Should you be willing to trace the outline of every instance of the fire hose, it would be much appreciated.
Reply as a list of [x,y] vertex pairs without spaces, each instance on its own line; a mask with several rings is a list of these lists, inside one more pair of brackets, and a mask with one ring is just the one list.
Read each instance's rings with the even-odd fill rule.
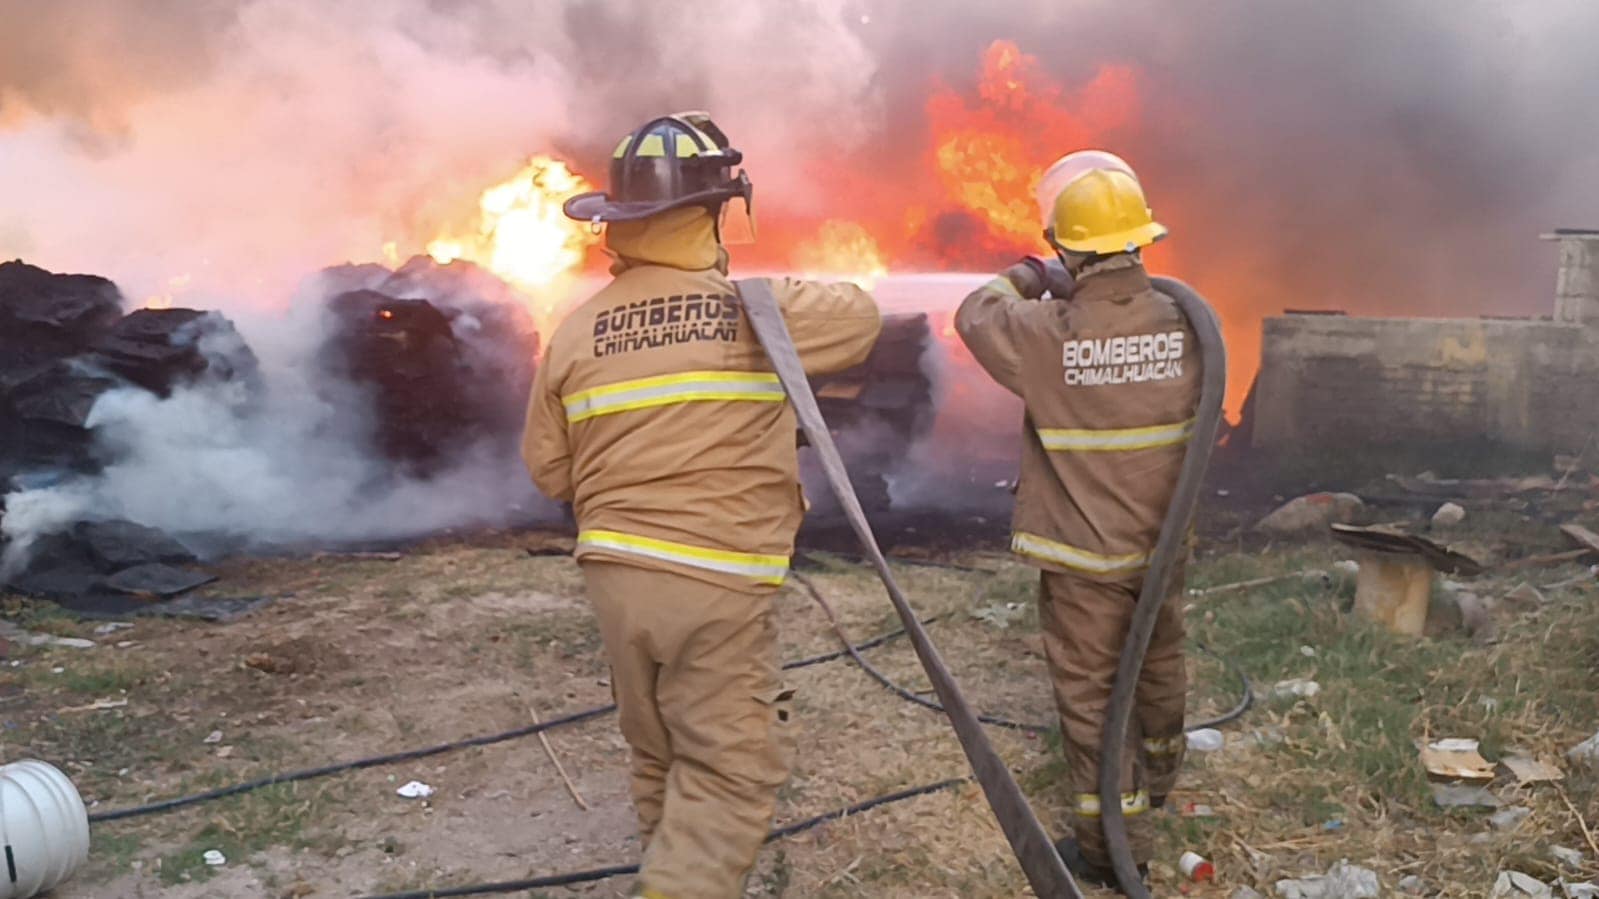
[[[735,282],[748,318],[786,390],[811,446],[816,450],[835,496],[879,575],[991,807],[1028,880],[1039,899],[1067,899],[1082,895],[1042,826],[913,612],[877,543],[813,395],[776,300],[765,280]],[[1219,426],[1225,387],[1225,350],[1216,314],[1195,291],[1175,279],[1155,278],[1155,288],[1174,300],[1196,334],[1203,366],[1200,397],[1194,427],[1123,647],[1104,725],[1100,772],[1101,825],[1122,892],[1135,899],[1149,898],[1132,855],[1121,803],[1120,769],[1138,678],[1175,563],[1180,559]]]
[[1099,780],[1101,824],[1111,859],[1124,894],[1133,899],[1150,899],[1132,854],[1121,799],[1120,773],[1137,684],[1160,609],[1166,600],[1173,569],[1185,553],[1187,537],[1221,421],[1226,375],[1226,352],[1218,320],[1212,308],[1195,291],[1177,279],[1158,277],[1151,279],[1156,290],[1175,301],[1195,334],[1201,356],[1202,378],[1198,408],[1172,500],[1168,506],[1123,646],[1103,726]]
[[752,279],[735,282],[747,317],[785,389],[810,444],[817,453],[834,494],[878,574],[960,742],[976,778],[1035,894],[1042,899],[1081,899],[1082,895],[1002,758],[995,751],[975,712],[969,705],[895,579],[850,482],[845,466],[819,409],[775,296],[766,280]]

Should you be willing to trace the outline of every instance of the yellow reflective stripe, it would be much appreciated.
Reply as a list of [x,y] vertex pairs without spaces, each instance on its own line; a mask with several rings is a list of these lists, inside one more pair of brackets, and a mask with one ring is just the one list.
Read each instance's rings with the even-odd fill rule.
[[709,570],[750,577],[761,583],[781,584],[785,580],[789,566],[788,556],[756,554],[706,548],[607,530],[586,530],[579,533],[577,540],[578,546],[613,550],[665,561],[669,561]]
[[1006,278],[1002,276],[990,281],[986,286],[988,289],[1007,294],[1011,296],[1020,298],[1021,296],[1016,287]]
[[1112,556],[1100,554],[1019,531],[1014,533],[1011,548],[1017,554],[1088,572],[1103,574],[1135,570],[1146,567],[1150,554],[1146,552]]
[[[1148,810],[1150,806],[1149,793],[1143,789],[1133,793],[1121,793],[1122,812],[1126,817],[1140,814]],[[1098,794],[1082,793],[1075,796],[1075,808],[1076,814],[1083,817],[1096,818],[1101,816],[1102,806]]]
[[1037,432],[1045,449],[1049,451],[1126,451],[1181,444],[1187,442],[1193,432],[1194,418],[1179,423],[1127,429],[1054,429],[1040,428]]
[[1161,739],[1145,739],[1142,746],[1148,754],[1158,756],[1166,756],[1178,754],[1184,747],[1186,739],[1183,735]]
[[[650,134],[644,138],[635,157],[660,157],[665,155],[663,151],[664,143],[661,134]],[[677,133],[675,143],[675,155],[680,158],[690,158],[700,155],[700,149],[691,136],[684,133]],[[624,157],[632,139],[631,135],[623,138],[613,155],[613,158],[620,159]],[[716,144],[701,132],[707,148],[714,148]]]
[[577,422],[600,415],[671,404],[704,401],[738,401],[781,402],[787,397],[775,373],[731,371],[695,371],[618,382],[562,396],[568,422]]

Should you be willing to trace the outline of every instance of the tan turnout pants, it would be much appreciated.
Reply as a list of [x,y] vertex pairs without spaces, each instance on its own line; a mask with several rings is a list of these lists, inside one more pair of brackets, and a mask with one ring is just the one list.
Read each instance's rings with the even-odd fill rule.
[[[1103,724],[1119,658],[1141,583],[1106,584],[1058,573],[1042,572],[1039,598],[1041,627],[1061,724],[1072,799],[1073,829],[1089,863],[1109,866],[1100,822],[1098,779]],[[1174,787],[1186,747],[1183,731],[1187,683],[1183,648],[1182,571],[1173,578],[1173,589],[1158,618],[1140,678],[1121,773],[1122,804],[1136,861],[1145,864],[1153,853],[1151,825],[1147,819],[1152,795],[1159,804]]]
[[789,777],[794,749],[787,695],[782,685],[772,596],[739,592],[675,574],[605,562],[587,561],[581,567],[610,662],[622,733],[632,749],[631,786],[644,850],[639,881],[643,895],[652,899],[735,899],[743,894],[743,885],[772,822],[778,790]]

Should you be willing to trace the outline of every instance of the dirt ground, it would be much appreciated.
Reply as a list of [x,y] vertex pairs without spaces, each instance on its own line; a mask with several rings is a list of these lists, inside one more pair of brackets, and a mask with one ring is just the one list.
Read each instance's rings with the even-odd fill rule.
[[[574,563],[560,556],[529,557],[526,534],[433,541],[390,561],[363,558],[239,559],[221,565],[219,593],[278,597],[270,606],[225,625],[141,618],[114,632],[17,598],[4,599],[5,617],[31,631],[89,637],[95,649],[12,644],[0,671],[0,758],[41,757],[64,768],[97,812],[212,788],[275,772],[489,734],[610,702],[606,666]],[[1346,613],[1350,586],[1308,578],[1194,600],[1191,631],[1240,662],[1264,689],[1288,677],[1316,678],[1324,689],[1312,699],[1267,700],[1227,731],[1223,751],[1192,755],[1173,811],[1159,813],[1160,849],[1154,868],[1157,895],[1225,896],[1245,884],[1269,894],[1276,879],[1318,873],[1342,857],[1376,870],[1388,888],[1414,873],[1434,896],[1485,896],[1501,867],[1576,879],[1599,874],[1589,823],[1599,817],[1591,781],[1577,771],[1558,786],[1493,788],[1505,804],[1529,807],[1531,816],[1507,832],[1488,825],[1485,812],[1442,811],[1432,806],[1413,742],[1443,736],[1479,737],[1490,758],[1517,747],[1551,760],[1599,726],[1599,630],[1592,611],[1599,591],[1575,566],[1531,572],[1539,584],[1573,579],[1536,608],[1502,607],[1503,639],[1481,646],[1450,632],[1407,644],[1369,629]],[[58,899],[351,896],[526,877],[637,860],[622,741],[610,715],[548,734],[586,809],[570,794],[535,737],[266,789],[153,817],[96,825],[90,867],[53,895]],[[1026,885],[977,790],[968,786],[894,803],[768,846],[748,887],[750,897],[997,897],[1027,895]],[[963,755],[941,717],[891,696],[845,660],[789,672],[803,734],[796,771],[779,804],[778,825],[896,790],[967,774]],[[1053,715],[1030,601],[1034,574],[996,553],[966,553],[956,560],[981,571],[902,565],[902,578],[975,706],[1015,719],[1049,723]],[[1276,547],[1206,546],[1189,574],[1199,586],[1328,565],[1342,554],[1330,543]],[[860,565],[824,558],[811,572],[857,641],[898,627],[881,589]],[[991,734],[1049,826],[1060,829],[1065,787],[1055,739],[996,729]],[[837,648],[822,613],[793,586],[777,596],[788,660]],[[1237,688],[1213,660],[1191,659],[1196,718],[1233,704]],[[914,690],[928,686],[907,644],[898,640],[870,652],[877,665]],[[1178,854],[1192,848],[1217,862],[1218,884],[1186,885],[1174,868]],[[527,895],[625,897],[631,881],[622,879]],[[437,790],[429,799],[401,799],[395,789],[415,779]],[[1564,869],[1549,853],[1557,845],[1579,849],[1583,865]],[[1521,581],[1489,577],[1472,588],[1499,596]],[[206,866],[205,851],[222,851],[226,864]]]

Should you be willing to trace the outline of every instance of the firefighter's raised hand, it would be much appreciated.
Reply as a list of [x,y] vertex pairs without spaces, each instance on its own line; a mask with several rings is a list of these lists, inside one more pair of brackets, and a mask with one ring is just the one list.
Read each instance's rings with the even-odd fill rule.
[[1058,298],[1069,294],[1072,281],[1063,264],[1056,260],[1047,261],[1029,255],[1000,273],[1016,290],[1021,297],[1028,299],[1039,299],[1047,293]]

